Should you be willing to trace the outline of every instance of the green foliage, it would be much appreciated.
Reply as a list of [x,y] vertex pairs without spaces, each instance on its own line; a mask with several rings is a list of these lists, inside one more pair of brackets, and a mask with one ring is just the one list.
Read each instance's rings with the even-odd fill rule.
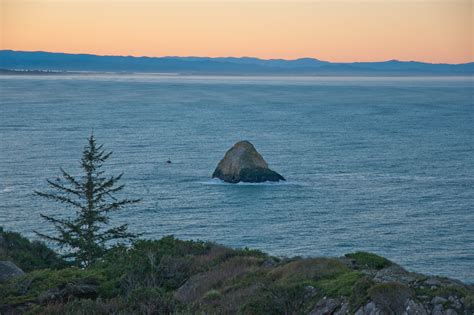
[[474,294],[474,292],[465,288],[448,284],[437,288],[435,290],[431,290],[431,295],[434,296],[440,296],[445,298],[449,298],[451,296],[466,297]]
[[275,284],[264,288],[264,289],[257,292],[253,295],[248,297],[248,299],[240,308],[239,312],[243,314],[293,314],[302,309],[305,302],[305,285],[301,284],[285,285]]
[[234,289],[249,287],[253,285],[257,285],[268,286],[272,285],[275,281],[269,275],[268,271],[260,269],[255,269],[246,273],[240,277],[232,279],[232,280],[228,285],[228,289]]
[[170,314],[177,308],[177,304],[172,295],[164,290],[160,288],[154,288],[146,287],[144,288],[138,288],[134,290],[131,294],[127,304],[127,309],[130,313],[139,314]]
[[128,314],[126,301],[120,298],[105,300],[99,299],[75,299],[70,301],[49,303],[45,305],[38,305],[29,310],[25,315],[87,315],[92,314],[97,315],[120,314]]
[[212,245],[208,242],[198,241],[185,241],[174,238],[174,236],[166,236],[158,240],[139,240],[134,243],[133,250],[137,252],[155,252],[161,255],[181,256],[190,255],[201,255],[207,253],[210,249]]
[[49,241],[56,243],[63,249],[67,251],[65,258],[71,258],[76,265],[83,266],[88,266],[102,256],[107,250],[107,244],[111,241],[133,239],[135,235],[127,232],[127,224],[114,227],[108,227],[110,213],[119,210],[128,205],[138,202],[139,200],[124,199],[120,200],[115,198],[114,194],[122,190],[125,186],[117,184],[123,174],[116,176],[106,177],[102,168],[104,162],[111,156],[112,152],[107,152],[102,149],[103,145],[97,145],[93,134],[88,138],[88,144],[84,149],[81,164],[83,176],[78,179],[61,169],[62,176],[54,180],[47,180],[48,185],[54,192],[44,192],[34,191],[39,196],[63,204],[75,210],[76,217],[64,219],[41,214],[42,218],[53,225],[57,232],[56,237],[35,232],[41,237]]
[[19,267],[26,272],[38,269],[42,269],[49,268],[54,269],[66,267],[67,263],[63,260],[52,250],[47,247],[44,243],[37,241],[32,242],[22,236],[18,233],[4,231],[2,227],[0,227],[0,260],[6,260],[14,262]]
[[[415,296],[413,290],[400,283],[376,283],[370,278],[374,270],[381,267],[380,257],[372,254],[351,254],[351,258],[357,260],[360,267],[371,270],[358,271],[348,267],[346,259],[316,258],[300,258],[277,260],[261,252],[247,249],[235,250],[208,242],[176,240],[172,235],[158,240],[137,240],[129,247],[122,245],[114,246],[99,260],[85,268],[71,267],[60,269],[35,270],[0,285],[0,312],[16,306],[22,313],[27,305],[31,314],[241,314],[307,314],[325,296],[343,298],[350,306],[350,312],[354,312],[371,299],[385,314],[400,313],[406,300]],[[455,284],[457,283],[446,278],[436,289],[425,288],[438,296],[463,296],[467,306],[472,305],[474,299],[469,287]],[[18,238],[22,248],[29,248],[26,241],[14,233],[7,236]]]
[[61,287],[69,283],[72,283],[83,280],[91,281],[92,280],[99,283],[104,281],[104,275],[94,270],[86,270],[73,267],[57,270],[51,270],[47,269],[43,270],[36,270],[22,276],[12,279],[4,284],[0,284],[0,305],[5,304],[15,304],[36,301],[41,294],[51,289]]
[[202,255],[208,252],[211,246],[210,243],[178,240],[171,236],[166,236],[159,240],[137,240],[130,249],[124,246],[117,246],[113,248],[99,261],[90,268],[100,270],[108,277],[105,284],[101,287],[102,293],[105,297],[110,297],[119,294],[128,294],[136,288],[145,287],[161,287],[167,290],[177,289],[195,270],[194,257],[198,255]]
[[338,275],[337,277],[330,279],[324,279],[317,282],[316,286],[324,291],[325,294],[336,297],[341,296],[350,296],[352,293],[352,289],[355,284],[363,275],[359,272],[349,272]]
[[357,266],[364,268],[370,268],[379,270],[389,266],[392,264],[390,261],[385,258],[372,253],[364,252],[356,252],[354,253],[350,253],[345,255],[345,257],[350,258],[354,260]]
[[217,290],[213,289],[205,293],[204,297],[202,297],[206,300],[216,300],[220,298],[221,297],[221,293]]
[[268,254],[265,253],[260,250],[254,249],[250,249],[246,247],[244,248],[235,250],[235,254],[241,256],[247,256],[261,258],[265,258],[269,257]]

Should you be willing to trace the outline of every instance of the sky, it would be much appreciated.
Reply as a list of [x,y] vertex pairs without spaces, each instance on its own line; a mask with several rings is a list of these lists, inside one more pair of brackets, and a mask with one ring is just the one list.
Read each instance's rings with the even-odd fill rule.
[[378,61],[395,59],[407,61],[412,60],[437,63],[461,63],[474,61],[474,0],[299,0],[293,1],[249,0],[239,1],[221,0],[6,0],[0,0],[0,49],[61,52],[108,55],[159,56],[204,56],[215,57],[236,56],[249,56],[267,59],[276,58],[291,59],[310,57],[333,62]]

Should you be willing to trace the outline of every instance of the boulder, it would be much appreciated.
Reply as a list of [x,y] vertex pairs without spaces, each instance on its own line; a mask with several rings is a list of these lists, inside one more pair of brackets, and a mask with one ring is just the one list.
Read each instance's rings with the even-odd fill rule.
[[0,261],[0,283],[4,282],[14,277],[19,276],[24,274],[24,272],[12,262],[8,261]]
[[212,175],[213,178],[218,178],[226,182],[231,183],[245,182],[258,183],[268,181],[276,182],[280,181],[285,181],[284,177],[269,168],[266,162],[249,141],[239,141],[232,148],[227,151],[223,159],[220,161]]
[[337,308],[341,305],[341,301],[337,299],[327,298],[325,297],[317,303],[313,309],[309,314],[312,315],[329,315],[334,313]]

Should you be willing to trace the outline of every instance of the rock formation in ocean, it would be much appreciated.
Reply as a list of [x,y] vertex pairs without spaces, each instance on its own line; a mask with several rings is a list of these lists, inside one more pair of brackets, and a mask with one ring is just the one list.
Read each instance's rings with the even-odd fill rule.
[[281,180],[284,181],[284,177],[269,168],[266,162],[249,141],[239,141],[232,148],[227,151],[223,159],[220,161],[212,175],[213,178],[218,178],[229,183],[247,182],[256,183],[270,181],[276,182]]

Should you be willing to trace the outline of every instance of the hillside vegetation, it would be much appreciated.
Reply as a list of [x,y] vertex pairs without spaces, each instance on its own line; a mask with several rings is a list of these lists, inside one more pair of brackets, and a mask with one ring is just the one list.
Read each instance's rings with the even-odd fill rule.
[[0,230],[0,260],[11,261],[27,272],[0,284],[0,314],[252,314],[458,314],[472,314],[474,307],[474,291],[473,287],[451,279],[427,276],[408,272],[396,264],[375,254],[360,252],[350,254],[337,258],[283,258],[273,257],[257,250],[243,249],[233,249],[209,242],[179,240],[171,236],[156,240],[138,240],[129,247],[120,246],[114,248],[99,261],[86,268],[71,267],[43,244],[29,241],[18,234]]

